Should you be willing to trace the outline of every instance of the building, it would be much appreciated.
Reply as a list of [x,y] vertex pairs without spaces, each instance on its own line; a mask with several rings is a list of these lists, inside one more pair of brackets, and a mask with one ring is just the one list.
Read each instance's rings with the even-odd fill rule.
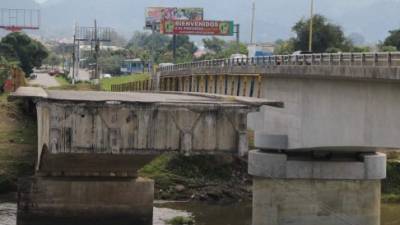
[[257,44],[250,44],[247,46],[248,52],[248,57],[258,57],[269,56],[273,55],[274,50],[274,46],[275,47],[273,43],[261,43]]
[[145,64],[141,59],[137,58],[135,59],[127,59],[122,62],[121,67],[120,69],[121,73],[126,74],[138,73],[142,73],[146,70],[145,65]]

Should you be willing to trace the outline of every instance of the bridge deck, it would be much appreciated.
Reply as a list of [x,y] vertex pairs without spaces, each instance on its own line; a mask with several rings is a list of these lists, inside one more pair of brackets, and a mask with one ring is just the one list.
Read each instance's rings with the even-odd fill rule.
[[164,105],[177,104],[181,105],[190,104],[202,104],[219,105],[229,107],[239,107],[248,105],[251,106],[260,106],[265,105],[279,107],[283,107],[283,103],[278,101],[274,101],[263,99],[233,96],[229,96],[201,93],[188,93],[166,92],[155,93],[137,92],[112,92],[90,91],[73,91],[51,90],[45,90],[41,88],[33,87],[20,87],[18,90],[10,95],[10,99],[21,98],[26,98],[45,99],[59,101],[91,102],[109,102],[132,103],[151,103]]
[[265,105],[277,107],[283,107],[283,103],[269,100],[252,98],[192,93],[140,93],[134,92],[124,93],[106,92],[45,90],[41,88],[27,87],[22,87],[10,95],[10,99],[22,98],[32,100],[36,105],[38,121],[38,157],[36,169],[41,173],[57,176],[61,174],[73,176],[108,176],[113,174],[119,176],[136,176],[137,169],[160,153],[171,151],[180,152],[186,154],[235,154],[244,155],[248,152],[247,133],[247,114],[259,110],[260,106]]

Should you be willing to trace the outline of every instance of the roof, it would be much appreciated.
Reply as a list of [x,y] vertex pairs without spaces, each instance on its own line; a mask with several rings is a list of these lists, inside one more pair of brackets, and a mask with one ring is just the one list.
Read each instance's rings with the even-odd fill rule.
[[38,87],[20,87],[14,92],[10,94],[10,99],[21,98],[29,98],[43,100],[68,101],[79,102],[101,102],[105,103],[109,102],[132,103],[156,103],[168,105],[172,104],[175,105],[215,105],[227,107],[240,107],[249,106],[258,107],[264,105],[276,107],[283,107],[283,103],[278,101],[271,101],[266,99],[243,97],[218,95],[202,93],[189,93],[167,92],[112,92],[90,91],[76,91],[54,90],[48,90]]
[[122,60],[125,62],[141,62],[143,61],[139,58],[135,58],[137,59],[128,59]]

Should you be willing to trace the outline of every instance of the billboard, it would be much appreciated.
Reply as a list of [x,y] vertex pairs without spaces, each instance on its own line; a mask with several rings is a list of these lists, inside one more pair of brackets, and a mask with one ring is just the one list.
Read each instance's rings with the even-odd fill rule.
[[163,19],[172,20],[203,20],[204,14],[204,10],[201,8],[187,8],[167,7],[148,7],[147,9],[146,7],[145,18],[145,27],[150,29],[154,26],[159,27],[160,24]]
[[178,34],[187,35],[213,35],[228,36],[232,36],[234,32],[234,25],[233,21],[223,21],[205,20],[201,21],[195,20],[162,20],[160,28],[160,33],[165,34],[180,35]]

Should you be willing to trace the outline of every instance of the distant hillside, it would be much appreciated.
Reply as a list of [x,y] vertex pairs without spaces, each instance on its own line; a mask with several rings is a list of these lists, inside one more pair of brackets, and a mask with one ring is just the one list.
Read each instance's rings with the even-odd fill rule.
[[[144,22],[144,9],[149,6],[160,6],[205,7],[205,17],[211,19],[231,19],[241,24],[241,38],[246,41],[250,38],[251,0],[187,0],[183,1],[171,0],[51,0],[39,5],[30,0],[1,0],[0,7],[40,7],[42,11],[42,35],[49,37],[71,37],[74,23],[78,22],[82,25],[91,25],[96,17],[101,25],[114,27],[120,33],[129,38],[135,30],[142,30]],[[400,27],[400,18],[397,13],[400,8],[400,0],[343,0],[325,1],[316,1],[316,12],[325,15],[334,22],[343,26],[347,34],[354,33],[359,33],[369,42],[375,42],[386,37],[388,30]],[[274,1],[256,0],[257,5],[256,14],[256,41],[273,41],[279,38],[286,38],[292,35],[291,28],[296,21],[303,17],[308,17],[310,0],[286,0]]]

